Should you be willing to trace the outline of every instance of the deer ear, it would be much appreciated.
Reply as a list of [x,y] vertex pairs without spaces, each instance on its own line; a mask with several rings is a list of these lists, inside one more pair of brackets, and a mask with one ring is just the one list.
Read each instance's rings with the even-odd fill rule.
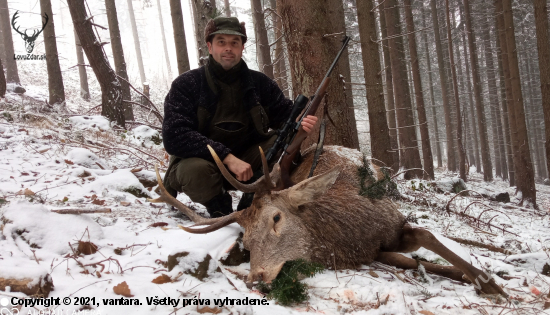
[[301,205],[314,201],[325,193],[335,182],[341,170],[341,166],[337,166],[325,173],[308,179],[301,182],[290,188],[289,187],[288,195],[291,205],[296,208]]

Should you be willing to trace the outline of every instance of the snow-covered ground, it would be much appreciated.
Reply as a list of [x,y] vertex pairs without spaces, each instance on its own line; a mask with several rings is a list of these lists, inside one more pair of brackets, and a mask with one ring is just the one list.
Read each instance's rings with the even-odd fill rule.
[[[471,169],[468,189],[490,195],[496,192],[509,192],[511,203],[501,203],[480,197],[475,193],[454,198],[455,193],[440,193],[427,181],[397,179],[403,197],[399,208],[413,223],[443,236],[472,240],[509,250],[511,255],[447,241],[451,249],[477,266],[489,272],[511,297],[508,301],[491,299],[477,295],[473,286],[430,274],[424,276],[413,270],[401,270],[377,263],[354,270],[328,270],[304,281],[309,287],[309,302],[288,307],[281,306],[270,300],[267,305],[225,305],[218,310],[215,299],[245,299],[264,302],[262,293],[246,288],[241,276],[247,274],[249,263],[228,267],[218,262],[233,245],[242,228],[234,224],[207,235],[192,235],[179,228],[192,223],[165,205],[148,203],[145,199],[158,196],[149,184],[154,178],[154,165],[167,166],[167,158],[154,128],[142,125],[125,132],[113,131],[104,117],[85,114],[76,93],[69,91],[68,111],[57,108],[44,113],[43,100],[47,94],[44,79],[25,86],[30,96],[25,98],[12,94],[0,102],[0,285],[4,279],[32,280],[29,287],[49,277],[55,287],[48,297],[59,298],[59,306],[13,306],[11,302],[28,297],[20,292],[0,291],[0,307],[17,308],[21,314],[37,314],[40,310],[70,315],[76,310],[86,310],[87,314],[151,314],[223,313],[228,314],[281,314],[310,312],[328,314],[352,313],[379,314],[541,314],[550,286],[550,278],[542,274],[544,265],[549,262],[550,231],[549,227],[550,187],[537,185],[539,210],[521,207],[514,190],[501,180],[487,183]],[[445,264],[441,257],[422,249],[409,255]],[[98,210],[103,212],[88,214],[59,214],[51,211],[60,209]],[[167,266],[169,255],[187,252],[171,270]],[[438,170],[436,181],[446,181],[457,175]],[[193,203],[183,194],[178,199],[204,213],[204,207]],[[93,298],[90,308],[74,304],[88,301],[79,298]],[[192,273],[198,269],[207,274],[201,281]],[[108,305],[114,303],[136,303],[140,305]],[[234,194],[235,208],[239,194]],[[179,305],[165,305],[177,300]],[[128,288],[119,290],[124,282]]]

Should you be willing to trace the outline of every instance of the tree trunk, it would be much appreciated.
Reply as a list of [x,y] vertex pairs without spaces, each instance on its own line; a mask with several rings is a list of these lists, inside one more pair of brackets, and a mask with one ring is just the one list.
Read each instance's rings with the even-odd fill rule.
[[169,57],[166,40],[164,27],[163,24],[162,10],[161,9],[160,0],[157,0],[158,13],[162,38],[165,57],[166,64],[167,68],[167,72],[169,79],[170,83],[173,79],[172,72]]
[[[498,142],[500,159],[501,173],[501,177],[504,181],[508,179],[508,164],[507,159],[508,157],[506,149],[507,143],[506,136],[510,136],[505,134],[505,129],[503,126],[502,114],[500,104],[505,102],[505,98],[501,86],[497,86],[495,80],[495,96],[496,102],[494,110],[495,111],[496,130],[498,137]],[[494,71],[494,77],[500,76],[501,72],[501,64],[497,54],[495,57],[494,52],[496,51],[492,48],[491,58],[496,57],[497,60],[497,67]],[[494,17],[492,17],[488,6],[486,11],[487,19],[487,28],[491,30],[491,25],[495,25],[494,21]],[[498,34],[494,32],[494,36],[496,39],[496,43],[498,48]],[[489,35],[490,42],[492,44],[492,40]],[[501,96],[501,100],[499,102],[499,95]]]
[[535,22],[536,27],[537,43],[539,67],[542,99],[542,106],[544,114],[545,132],[546,169],[550,172],[550,44],[548,30],[548,21],[547,2],[544,0],[534,0]]
[[[466,105],[463,105],[461,113],[464,120],[462,124],[463,131],[462,134],[462,139],[464,147],[466,152],[467,157],[467,164],[468,168],[466,171],[469,175],[469,165],[475,161],[474,152],[473,141],[469,141],[472,139],[473,132],[470,128]],[[456,55],[456,61],[455,65],[457,72],[457,79],[460,78],[459,85],[459,94],[463,95],[463,99],[462,104],[465,104],[464,98],[467,93],[465,91],[466,83],[464,82],[468,79],[463,75],[463,63],[461,54],[460,49],[460,37],[458,37],[457,40],[459,42],[456,46],[453,44]],[[453,27],[459,32],[463,32],[463,27],[457,29],[453,22]],[[454,12],[451,18],[454,22]]]
[[83,51],[81,45],[76,29],[73,28],[73,31],[75,39],[75,43],[77,59],[79,73],[80,83],[81,91],[80,89],[80,94],[83,99],[88,101],[90,100],[90,96],[88,83],[87,74]]
[[136,56],[139,70],[140,74],[141,84],[144,85],[147,81],[145,74],[142,56],[139,37],[135,17],[133,7],[132,0],[127,0],[128,6],[128,10],[131,23],[133,37],[134,39],[134,44],[136,52]]
[[[393,164],[391,167],[394,173],[397,173],[399,169],[400,153],[399,151],[398,136],[396,125],[395,106],[393,90],[393,79],[391,69],[390,55],[388,47],[387,32],[385,16],[384,11],[379,10],[379,18],[382,36],[382,45],[384,60],[384,65],[386,88],[387,97],[385,98],[387,102],[387,118],[389,130],[390,140]],[[383,2],[378,6],[382,6],[382,10],[383,10]]]
[[49,104],[63,103],[65,100],[65,95],[62,75],[60,67],[55,34],[54,21],[50,0],[40,0],[41,11],[48,15],[49,20],[43,31],[44,42],[45,50],[47,58],[46,59],[48,79]]
[[[123,100],[131,101],[131,93],[129,83],[125,81],[129,81],[127,71],[124,54],[119,27],[118,18],[115,2],[115,0],[105,0],[107,18],[109,27],[109,31],[111,44],[116,74],[123,78],[125,80],[120,80]],[[123,102],[124,114],[126,120],[134,120],[132,104]]]
[[7,83],[14,83],[20,86],[20,80],[19,78],[16,60],[14,58],[14,49],[12,36],[11,29],[11,18],[8,6],[7,0],[0,0],[0,28],[2,29],[3,41],[5,51],[5,55],[6,79]]
[[423,162],[424,169],[426,173],[424,173],[424,178],[430,179],[434,179],[433,157],[430,142],[425,106],[420,73],[415,30],[410,0],[404,0],[404,5],[408,36],[409,51],[411,62],[412,77],[414,82],[414,89],[418,119],[418,123],[420,131]]
[[[449,2],[450,1],[446,0],[446,13],[447,33],[448,49],[450,60],[452,79],[454,96],[455,102],[456,114],[457,124],[456,122],[457,130],[457,141],[459,153],[459,166],[460,178],[465,181],[467,181],[466,158],[466,154],[463,146],[462,139],[462,120],[460,104],[459,93],[459,89],[456,71],[456,65],[454,59],[453,47],[453,43],[451,33],[451,24]],[[454,15],[453,20],[454,22]]]
[[489,31],[489,26],[495,24],[490,21],[489,9],[486,9],[486,17],[487,27],[481,27],[481,34],[484,45],[484,51],[486,67],[487,83],[489,106],[491,111],[493,136],[493,142],[495,161],[495,166],[496,176],[502,177],[501,157],[500,150],[501,136],[498,132],[497,123],[498,119],[496,109],[498,106],[498,101],[496,80],[494,70],[493,56],[491,50],[491,39]]
[[183,15],[181,5],[181,0],[170,0],[170,4],[172,21],[174,38],[177,60],[178,68],[178,72],[181,76],[181,74],[190,70],[190,64],[189,60],[186,40],[183,19]]
[[264,18],[263,9],[261,0],[251,0],[251,6],[254,26],[256,43],[256,47],[258,60],[257,60],[259,69],[262,73],[266,74],[269,78],[274,79],[273,69],[273,65],[271,61],[270,47],[267,34],[267,31]]
[[[293,90],[295,94],[299,93],[310,96],[314,93],[332,62],[341,46],[341,36],[334,36],[324,37],[324,35],[345,32],[343,5],[339,0],[306,0],[302,1],[280,0],[276,3],[282,20],[287,43],[292,77]],[[347,50],[345,50],[332,74],[332,80],[324,100],[316,113],[322,120],[325,116],[329,121],[326,128],[325,144],[331,144],[354,148],[359,148],[358,138],[352,100],[351,89],[346,89],[345,82],[350,82],[350,68]],[[304,141],[302,147],[307,147],[318,141],[319,123],[311,135]]]
[[508,52],[508,59],[510,67],[510,75],[513,99],[511,111],[515,111],[515,130],[511,131],[517,133],[518,146],[518,159],[515,163],[516,167],[516,179],[518,190],[522,192],[522,202],[532,203],[536,208],[536,191],[534,179],[534,172],[530,154],[523,101],[519,71],[519,67],[516,47],[512,9],[510,0],[503,0],[502,3],[504,22]]
[[482,169],[481,161],[479,151],[479,143],[476,123],[473,97],[473,93],[471,84],[472,80],[470,78],[471,76],[470,71],[469,60],[468,62],[469,57],[467,49],[467,42],[465,36],[465,32],[462,32],[462,40],[464,51],[464,61],[466,69],[466,79],[467,83],[468,99],[470,119],[471,125],[470,127],[472,131],[472,141],[473,139],[475,157],[474,164],[476,165],[476,169],[477,173],[481,173]]
[[229,2],[229,0],[224,0],[224,8],[226,17],[230,17],[231,15],[230,7]]
[[506,160],[505,167],[503,170],[503,180],[510,179],[510,187],[515,185],[514,169],[512,148],[511,144],[509,123],[508,116],[508,101],[506,95],[505,79],[503,69],[501,54],[497,53],[500,49],[500,39],[499,30],[496,28],[496,34],[497,60],[499,80],[500,102],[501,106],[499,109],[500,113],[501,131],[500,131],[503,135],[503,150]]
[[[536,145],[537,137],[534,136],[536,129],[534,113],[534,106],[533,95],[534,95],[531,81],[535,79],[535,75],[531,72],[530,58],[534,57],[530,54],[528,55],[525,50],[519,52],[520,72],[523,72],[522,88],[525,96],[524,109],[526,119],[527,135],[528,136],[531,156],[531,160],[533,164],[534,177],[537,178],[540,174],[540,164],[538,158],[538,149]],[[523,25],[521,35],[526,36],[525,28]],[[521,73],[520,78],[521,80]]]
[[195,28],[195,36],[199,66],[205,65],[208,59],[209,54],[208,50],[207,45],[204,39],[204,32],[206,25],[210,19],[214,17],[214,10],[215,6],[213,6],[211,1],[207,0],[190,0],[192,8],[194,22]]
[[440,30],[437,11],[436,0],[430,0],[430,4],[432,13],[433,27],[435,38],[436,49],[439,74],[445,121],[446,135],[447,169],[450,171],[456,171],[456,164],[454,150],[453,124],[451,118],[451,112],[447,87],[447,75],[445,70],[443,54],[442,42],[439,31]]
[[122,105],[122,95],[119,81],[109,64],[108,60],[97,40],[92,29],[91,21],[87,19],[88,15],[84,5],[84,0],[67,0],[74,26],[77,33],[84,51],[100,85],[102,93],[102,115],[107,117],[110,121],[114,121],[119,125],[125,127],[124,113]]
[[[274,74],[275,80],[287,98],[289,96],[289,89],[287,79],[287,74],[286,65],[283,42],[282,29],[282,22],[277,14],[272,14],[273,19],[274,35],[276,40],[275,45],[273,62],[274,66]],[[270,0],[270,5],[272,10],[277,11],[276,0]]]
[[[540,136],[538,133],[538,126],[536,114],[536,105],[534,99],[535,94],[533,85],[531,79],[526,82],[528,83],[529,97],[529,115],[531,119],[530,127],[531,131],[530,133],[533,144],[532,146],[533,150],[534,159],[536,162],[536,174],[538,178],[543,179],[543,162],[541,158],[539,142]],[[532,64],[533,56],[531,53],[530,56],[525,59],[528,74],[528,78],[535,77]]]
[[376,26],[376,19],[374,9],[373,0],[357,0],[357,11],[359,32],[361,40],[361,49],[364,72],[368,110],[372,157],[375,164],[383,164],[379,166],[391,167],[394,163],[393,158],[385,107],[383,85],[382,86],[381,68],[379,52],[379,46],[375,41],[377,37]]
[[[2,60],[6,60],[6,49],[4,45],[4,40],[2,26],[2,13],[0,13],[0,59]],[[1,0],[0,1],[1,3]],[[3,72],[3,69],[2,70]]]
[[416,134],[412,112],[412,107],[408,83],[405,55],[403,41],[400,28],[399,13],[396,0],[385,0],[384,6],[388,40],[393,81],[393,85],[395,100],[396,115],[397,119],[400,156],[400,166],[410,170],[405,173],[405,179],[415,178],[413,177],[422,178],[423,176],[422,167],[418,147]]
[[[5,97],[6,89],[6,80],[4,72],[2,63],[2,59],[0,59],[0,98],[4,98]],[[1,42],[1,38],[0,40]]]
[[518,185],[516,175],[518,171],[516,163],[519,161],[519,155],[518,142],[516,130],[516,122],[515,113],[513,105],[513,101],[512,86],[510,76],[510,66],[508,48],[503,14],[502,13],[503,8],[501,0],[495,0],[495,12],[498,34],[499,32],[499,42],[500,46],[504,83],[505,83],[506,101],[503,105],[503,109],[508,115],[508,122],[511,148],[513,164],[510,169],[513,170],[513,176],[510,177],[510,185],[513,186]]
[[492,181],[493,179],[492,165],[487,135],[487,127],[485,119],[483,100],[481,96],[481,87],[479,67],[475,42],[475,37],[472,26],[469,0],[464,0],[464,13],[466,24],[466,30],[470,53],[470,57],[474,89],[474,96],[476,108],[479,136],[480,134],[481,155],[483,167],[484,181]]
[[[442,158],[440,140],[438,126],[437,115],[435,101],[433,85],[431,65],[431,60],[428,45],[427,32],[421,32],[424,44],[425,50],[426,62],[428,71],[429,85],[431,104],[432,110],[432,114],[435,138],[435,145],[437,158],[437,162],[438,168],[442,168]],[[425,19],[424,8],[421,8],[422,26],[423,30],[426,26]]]

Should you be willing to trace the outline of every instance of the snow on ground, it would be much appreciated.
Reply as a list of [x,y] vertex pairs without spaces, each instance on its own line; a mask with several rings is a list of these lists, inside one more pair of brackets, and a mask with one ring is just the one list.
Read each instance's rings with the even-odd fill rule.
[[[165,204],[152,204],[145,199],[158,196],[144,178],[150,180],[154,165],[167,166],[167,157],[158,141],[159,132],[150,126],[140,125],[126,132],[113,130],[104,118],[81,111],[77,114],[55,109],[49,113],[37,113],[42,108],[38,101],[11,94],[0,105],[0,279],[37,279],[49,273],[55,287],[49,296],[56,298],[95,297],[89,314],[118,314],[125,311],[134,314],[187,314],[217,312],[213,299],[263,299],[259,292],[247,288],[242,279],[249,269],[248,262],[232,268],[219,263],[242,230],[236,223],[207,235],[188,234],[178,226],[192,223]],[[544,265],[549,263],[550,232],[549,228],[550,186],[537,185],[539,210],[521,207],[513,187],[499,179],[487,184],[473,169],[466,184],[468,189],[480,192],[509,192],[511,203],[491,201],[472,192],[467,196],[457,196],[453,193],[438,193],[430,181],[398,179],[398,188],[404,196],[399,208],[413,224],[429,229],[452,250],[476,266],[489,272],[511,297],[509,301],[492,299],[477,295],[473,286],[431,274],[424,275],[415,270],[401,270],[378,263],[352,270],[329,270],[303,281],[308,284],[310,297],[307,303],[285,307],[268,300],[269,305],[226,305],[220,310],[224,314],[294,314],[310,312],[328,314],[354,313],[359,314],[542,314],[546,295],[550,289],[550,278],[542,274]],[[114,287],[124,282],[128,285],[130,299],[137,299],[142,305],[126,306],[104,305],[104,299],[118,299],[124,296],[114,293]],[[151,305],[148,299],[207,299],[212,309],[191,305]],[[454,237],[476,241],[508,250],[511,254],[498,253],[481,248],[459,244],[443,237]],[[443,264],[447,262],[430,251],[422,249],[405,255]],[[90,209],[107,212],[88,214],[61,214],[50,211],[62,209]],[[22,292],[0,291],[0,308],[14,297],[27,297]],[[49,307],[58,313],[69,314],[83,307],[72,304]],[[188,252],[171,271],[167,269],[168,255]],[[438,169],[436,181],[449,182],[455,175]],[[193,203],[184,195],[178,195],[179,200],[204,214],[204,207]],[[196,270],[202,262],[207,276],[201,280],[187,272]],[[21,314],[46,310],[46,306],[18,307]],[[86,255],[86,242],[94,243],[98,250]],[[32,95],[44,93],[40,88],[27,87]],[[164,277],[166,283],[152,283],[157,277]],[[70,102],[67,107],[77,111],[78,105]],[[239,194],[234,194],[235,208]]]

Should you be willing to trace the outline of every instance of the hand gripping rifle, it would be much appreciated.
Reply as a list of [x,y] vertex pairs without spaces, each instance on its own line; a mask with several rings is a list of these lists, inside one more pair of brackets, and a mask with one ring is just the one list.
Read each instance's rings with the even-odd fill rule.
[[[281,150],[283,150],[278,162],[281,168],[281,179],[284,185],[283,189],[293,186],[290,176],[290,169],[293,162],[300,149],[302,142],[307,138],[307,134],[301,127],[302,121],[306,116],[315,114],[325,94],[330,82],[330,75],[348,44],[350,38],[346,35],[341,48],[314,95],[309,99],[303,95],[299,94],[296,98],[289,117],[283,126],[278,132],[278,136],[273,146],[267,151],[266,158],[270,164]],[[253,193],[245,193],[242,198],[237,209],[238,210],[248,207],[252,203]]]

